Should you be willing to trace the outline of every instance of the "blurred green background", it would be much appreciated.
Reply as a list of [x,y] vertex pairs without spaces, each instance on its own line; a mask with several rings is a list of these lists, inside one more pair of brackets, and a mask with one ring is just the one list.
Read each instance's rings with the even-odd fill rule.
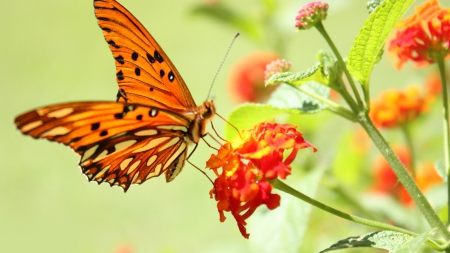
[[[252,251],[251,242],[242,238],[232,217],[220,224],[215,202],[209,198],[210,182],[190,165],[186,165],[182,174],[172,183],[166,184],[164,178],[153,179],[140,186],[132,186],[125,195],[120,188],[88,182],[77,166],[78,156],[64,146],[42,140],[36,141],[19,133],[13,124],[14,116],[34,108],[59,102],[95,100],[114,100],[117,90],[114,61],[96,22],[92,1],[22,0],[22,1],[0,1],[0,56],[1,91],[0,156],[1,165],[0,204],[0,252],[245,252]],[[193,6],[204,2],[195,0],[175,1],[121,0],[122,4],[134,14],[154,36],[179,70],[197,102],[201,103],[206,97],[206,91],[232,37],[236,31],[210,19],[188,14]],[[276,20],[286,36],[285,58],[293,63],[293,71],[313,66],[318,49],[329,49],[315,30],[296,33],[293,27],[296,12],[306,1],[286,1],[279,2]],[[330,11],[325,26],[344,56],[347,52],[367,15],[364,1],[358,0],[330,1]],[[243,33],[233,47],[213,89],[217,110],[225,117],[234,106],[231,95],[227,93],[226,78],[234,62],[252,51],[271,49],[252,44]],[[384,59],[375,70],[371,88],[375,94],[387,86],[399,86],[422,75],[411,69],[399,73],[392,69],[392,64]],[[335,234],[335,220],[344,227],[349,223],[328,215],[323,215],[334,224],[326,225],[317,240],[320,249],[351,234]],[[234,0],[225,2],[241,13],[254,15],[259,4],[257,0],[242,1]],[[202,143],[193,156],[192,162],[202,168],[212,152]],[[337,145],[328,142],[326,135],[312,143],[331,157]],[[224,122],[216,118],[215,125],[220,132],[223,128]],[[306,126],[316,116],[308,116],[302,121]],[[308,238],[312,245],[315,239]]]

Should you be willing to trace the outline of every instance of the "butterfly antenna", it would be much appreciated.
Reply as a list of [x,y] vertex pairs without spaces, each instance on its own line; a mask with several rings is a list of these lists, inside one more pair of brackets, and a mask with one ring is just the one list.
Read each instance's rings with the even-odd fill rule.
[[235,129],[239,136],[241,140],[243,139],[240,132],[237,128],[237,127],[232,124],[232,123],[228,121],[223,117],[217,113],[214,115],[216,115],[223,120],[228,124]]
[[240,34],[239,32],[237,33],[236,33],[231,42],[225,54],[225,55],[222,60],[214,76],[208,92],[207,95],[208,95],[206,100],[208,100],[210,97],[211,91],[214,83],[226,59],[233,44],[235,40]]

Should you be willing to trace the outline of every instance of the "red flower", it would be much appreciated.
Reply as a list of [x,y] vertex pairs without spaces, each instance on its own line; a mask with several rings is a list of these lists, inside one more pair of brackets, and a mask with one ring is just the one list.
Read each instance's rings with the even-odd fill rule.
[[[241,132],[241,137],[230,143],[227,143],[220,147],[217,155],[213,154],[207,162],[206,166],[214,171],[217,177],[214,182],[214,188],[210,191],[210,195],[216,199],[221,223],[226,219],[225,212],[230,212],[236,220],[241,234],[246,238],[250,237],[246,232],[246,219],[251,216],[259,205],[266,205],[268,209],[272,210],[279,206],[280,202],[280,196],[271,192],[273,188],[269,181],[277,178],[284,179],[291,173],[291,169],[290,165],[293,161],[299,149],[311,147],[315,152],[316,150],[312,145],[304,140],[302,134],[296,130],[296,126],[289,124],[282,124],[263,122],[255,126],[253,129]],[[290,151],[289,155],[284,159],[284,151]]]
[[277,54],[259,51],[258,52],[254,52],[246,56],[240,60],[233,66],[228,79],[228,86],[232,97],[236,98],[237,102],[266,102],[268,98],[276,86],[265,87],[264,80],[264,74],[267,64],[279,58]]
[[420,90],[418,86],[409,86],[406,90],[402,91],[393,89],[387,90],[376,99],[371,102],[371,107],[369,115],[372,120],[377,127],[393,128],[412,121],[428,109],[427,100],[420,94]]
[[416,13],[407,19],[401,22],[397,26],[397,32],[395,37],[390,43],[389,50],[394,52],[400,58],[396,68],[401,69],[404,63],[410,60],[415,62],[419,66],[423,66],[434,62],[439,57],[445,57],[450,55],[450,9],[442,9],[436,0],[431,0],[416,8]]

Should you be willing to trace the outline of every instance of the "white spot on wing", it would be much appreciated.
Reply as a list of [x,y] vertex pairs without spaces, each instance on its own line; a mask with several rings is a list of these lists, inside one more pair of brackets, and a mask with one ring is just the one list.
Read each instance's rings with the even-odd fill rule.
[[21,128],[20,130],[23,132],[26,132],[35,128],[42,125],[43,123],[44,122],[40,120],[38,121],[37,121],[29,123]]
[[53,128],[45,132],[38,137],[55,136],[64,135],[70,132],[70,129],[65,127],[59,126],[54,128]]
[[157,146],[166,141],[171,138],[169,137],[161,137],[159,138],[153,139],[148,142],[147,144],[140,148],[133,151],[133,153],[136,153],[146,151],[152,149]]
[[157,159],[157,155],[153,155],[148,159],[147,164],[147,166],[151,166],[156,160]]
[[175,153],[172,154],[172,155],[167,161],[163,168],[164,169],[165,169],[170,165],[171,165],[176,158],[178,158],[178,157],[186,148],[186,143],[183,142]]
[[98,178],[102,177],[107,170],[112,166],[110,165],[109,165],[106,167],[98,173],[96,174],[94,178]]
[[125,149],[131,146],[137,142],[136,140],[130,140],[126,141],[119,143],[114,146],[115,148],[115,152]]
[[60,118],[64,117],[72,113],[75,110],[72,108],[64,108],[57,110],[49,113],[48,112],[47,117]]
[[161,129],[177,131],[188,132],[188,128],[184,126],[174,125],[164,125],[162,126],[158,126],[157,129]]
[[179,137],[175,137],[158,150],[158,151],[162,151],[176,144],[180,141],[180,138]]
[[131,165],[127,172],[127,174],[129,174],[135,170],[139,165],[141,162],[141,160],[139,160],[137,161]]
[[134,135],[139,136],[152,136],[157,134],[158,133],[157,130],[151,129],[147,130],[144,130],[136,132]]
[[120,169],[123,170],[125,170],[133,159],[133,157],[129,157],[131,158],[128,158],[122,161],[120,165]]
[[140,182],[135,182],[135,181],[139,175],[139,171],[132,177],[134,178],[130,181],[133,183],[138,183]]
[[146,178],[146,180],[157,175],[159,175],[161,170],[162,166],[161,164],[158,164],[155,168],[153,172],[149,173]]
[[150,115],[151,117],[155,117],[157,115],[158,111],[157,109],[153,108],[152,110],[151,108]]
[[88,150],[84,152],[81,158],[81,162],[83,162],[94,154],[98,147],[98,145],[96,145],[92,147],[88,149]]

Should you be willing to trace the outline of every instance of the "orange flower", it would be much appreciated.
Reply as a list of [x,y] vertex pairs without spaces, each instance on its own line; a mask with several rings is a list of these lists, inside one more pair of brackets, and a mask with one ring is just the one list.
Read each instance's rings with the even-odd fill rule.
[[394,39],[390,43],[389,50],[395,52],[399,59],[397,66],[398,70],[402,68],[403,64],[409,60],[414,61],[419,66],[423,66],[434,62],[439,57],[443,57],[450,56],[450,9],[445,9],[441,8],[437,0],[430,0],[416,8],[416,13],[407,19],[400,22],[397,26],[397,32]]
[[276,54],[266,52],[258,51],[249,54],[240,60],[233,66],[228,79],[228,85],[230,93],[236,98],[237,102],[265,102],[276,87],[274,86],[265,87],[264,80],[264,73],[267,65],[271,62],[279,58]]
[[[290,165],[293,161],[299,149],[311,147],[315,152],[316,150],[312,145],[304,140],[302,134],[296,130],[296,126],[289,124],[282,124],[263,122],[257,125],[251,130],[243,131],[241,135],[242,139],[239,138],[230,143],[227,143],[220,147],[217,155],[212,154],[205,166],[213,170],[217,177],[214,182],[214,187],[210,192],[210,196],[215,198],[220,216],[220,221],[223,222],[226,218],[224,212],[230,212],[236,220],[241,234],[246,238],[250,237],[245,228],[247,218],[251,216],[259,205],[266,205],[269,210],[275,209],[280,203],[280,196],[271,192],[273,188],[269,181],[277,178],[284,179],[291,173],[291,169]],[[285,159],[284,152],[289,150],[289,154]]]
[[417,86],[409,86],[405,91],[390,89],[392,90],[387,90],[376,99],[371,102],[371,109],[369,115],[372,120],[377,127],[393,128],[412,121],[427,110],[428,108],[426,99],[420,94],[420,88]]

